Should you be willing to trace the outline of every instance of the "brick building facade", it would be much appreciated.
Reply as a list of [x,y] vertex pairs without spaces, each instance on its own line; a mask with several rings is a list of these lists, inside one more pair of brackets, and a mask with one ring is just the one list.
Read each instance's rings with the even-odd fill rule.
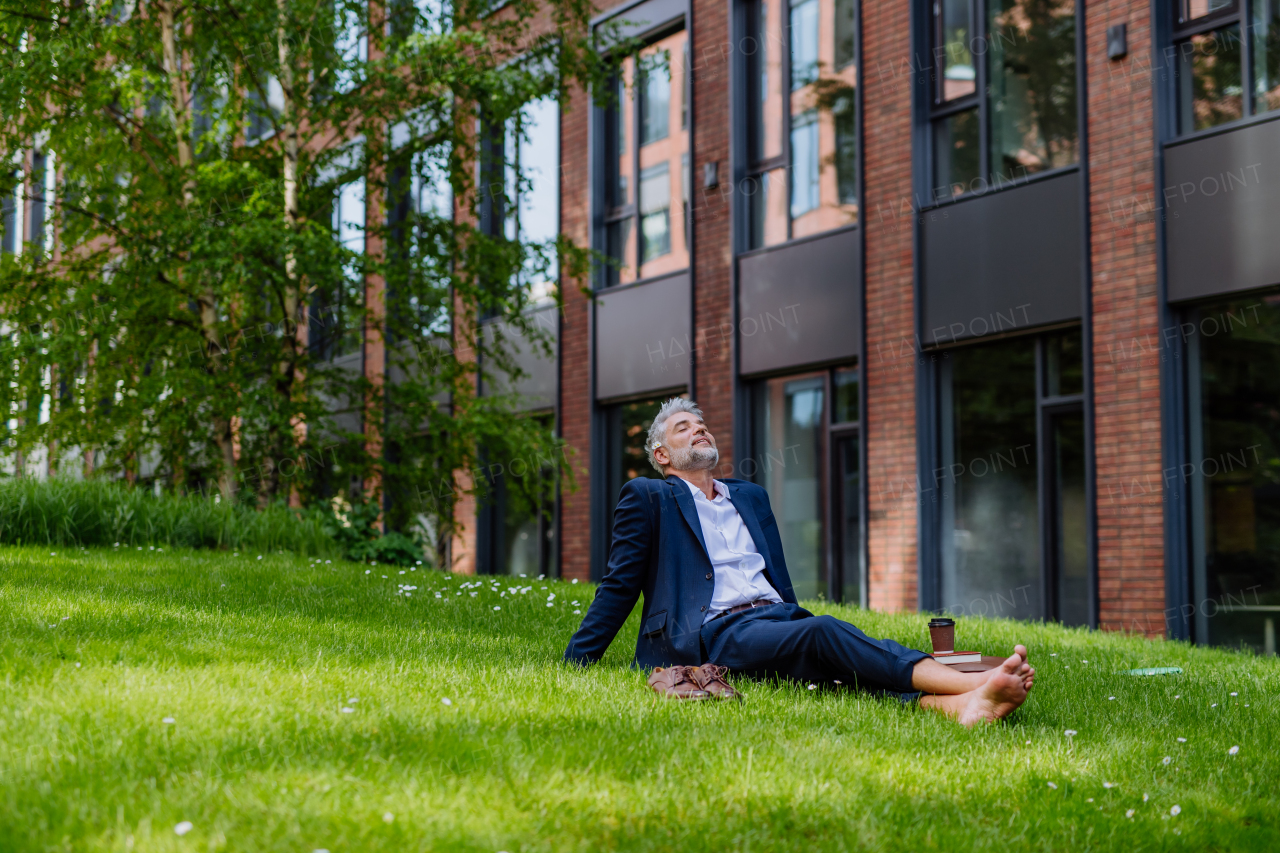
[[[1274,650],[1273,611],[1280,609],[1280,555],[1268,549],[1280,517],[1266,468],[1272,454],[1269,372],[1248,365],[1278,356],[1273,287],[1280,284],[1280,250],[1259,229],[1275,211],[1280,172],[1280,89],[1267,38],[1239,37],[1240,29],[1280,27],[1245,10],[1119,3],[1081,8],[1069,0],[912,0],[861,6],[851,0],[649,0],[603,8],[597,23],[641,39],[611,104],[569,91],[558,116],[560,230],[616,260],[584,289],[564,286],[555,363],[530,365],[550,378],[555,392],[529,409],[548,412],[574,454],[575,489],[564,484],[544,536],[555,541],[548,573],[597,580],[607,569],[610,512],[622,481],[644,475],[643,432],[660,398],[686,392],[702,405],[721,448],[721,475],[752,479],[769,489],[800,596],[833,598],[874,608],[1033,618]],[[514,573],[522,519],[490,521],[508,534],[477,570]],[[1224,395],[1256,401],[1232,408]]]

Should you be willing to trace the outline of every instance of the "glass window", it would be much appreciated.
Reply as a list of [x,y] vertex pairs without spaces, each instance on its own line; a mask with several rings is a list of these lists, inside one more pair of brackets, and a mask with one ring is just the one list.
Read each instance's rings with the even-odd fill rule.
[[1242,54],[1238,25],[1231,25],[1218,30],[1194,35],[1181,45],[1179,52],[1178,83],[1178,113],[1180,132],[1187,133],[1212,127],[1242,118],[1244,113],[1241,73]]
[[640,102],[641,122],[641,146],[667,138],[670,123],[671,101],[671,75],[669,58],[665,52],[651,53],[642,59],[641,65],[640,90],[642,94]]
[[934,157],[937,188],[935,194],[939,200],[968,191],[977,190],[983,185],[981,179],[979,128],[979,111],[975,108],[951,115],[934,124]]
[[805,599],[828,595],[828,588],[821,462],[825,455],[826,425],[825,399],[826,377],[824,372],[802,376],[762,381],[754,407],[756,446],[751,473],[756,481],[768,491],[771,505],[777,520],[788,570],[797,598]]
[[622,487],[627,482],[638,477],[663,479],[663,475],[650,464],[645,444],[649,427],[662,404],[674,394],[660,396],[611,406],[606,412],[606,488],[610,522]]
[[[1076,0],[940,0],[932,5],[935,44],[933,54],[940,68],[934,80],[933,150],[935,199],[942,200],[967,192],[979,192],[1041,172],[1071,165],[1078,161],[1076,70]],[[985,22],[985,37],[977,38],[974,21]],[[982,149],[980,127],[989,129],[986,150]],[[986,84],[980,91],[978,81],[985,72]]]
[[662,162],[641,172],[640,181],[640,205],[642,244],[642,261],[647,263],[671,252],[670,209],[672,176],[668,162]]
[[1037,483],[1035,346],[1032,340],[1020,339],[953,350],[943,362],[943,426],[941,463],[932,484],[942,496],[942,608],[953,613],[1018,618],[1042,617]]
[[857,368],[842,368],[833,372],[833,423],[839,424],[855,422],[859,420],[859,396],[858,373]]
[[1254,0],[1250,28],[1253,71],[1252,108],[1255,114],[1266,113],[1280,108],[1280,3],[1275,0]]
[[[477,569],[479,573],[532,577],[555,574],[557,564],[555,528],[556,485],[553,473],[539,462],[528,465],[519,460],[496,464],[490,459],[484,467],[489,474],[488,490],[481,502],[477,516]],[[537,418],[549,432],[553,427],[553,418],[538,414]]]
[[856,8],[854,0],[834,0],[835,6],[835,51],[834,66],[838,70],[853,62],[856,58]]
[[[1074,330],[959,348],[946,352],[940,362],[940,456],[929,487],[940,496],[941,607],[954,613],[1007,618],[1055,618],[1067,625],[1088,625],[1090,618],[1089,564],[1086,543],[1085,456],[1080,331]],[[1039,369],[1044,383],[1036,382]]]
[[743,0],[749,4],[747,18],[750,33],[744,43],[746,85],[748,92],[748,135],[744,143],[747,165],[740,188],[748,211],[745,239],[748,249],[772,245],[858,222],[857,121],[856,4],[850,0],[797,0],[792,3]]
[[810,111],[793,118],[791,139],[792,157],[792,187],[791,215],[794,220],[819,206],[819,155],[818,126],[816,112]]
[[317,289],[311,308],[311,346],[319,357],[334,358],[358,351],[363,339],[362,321],[360,311],[364,303],[364,268],[366,207],[365,202],[365,183],[362,179],[340,186],[332,205],[332,227],[345,256],[341,275],[331,288]]
[[602,270],[600,286],[608,287],[683,269],[688,267],[686,195],[682,190],[688,156],[687,107],[684,96],[687,34],[682,30],[651,44],[624,60],[611,103],[602,110],[601,134],[605,148],[606,173],[600,232],[601,249],[613,262]]
[[836,467],[834,494],[839,539],[836,550],[842,567],[841,587],[842,602],[857,605],[864,605],[862,574],[862,548],[860,504],[861,494],[859,443],[859,433],[833,434],[833,454]]
[[818,35],[819,21],[819,0],[801,0],[792,3],[790,24],[791,30],[791,89],[795,91],[817,80],[819,75]]
[[934,11],[937,30],[937,42],[941,49],[935,52],[941,65],[942,85],[938,87],[935,98],[941,103],[971,96],[976,92],[976,71],[971,47],[975,38],[971,20],[971,9],[969,0],[937,0]]
[[[1174,47],[1168,54],[1176,84],[1178,133],[1185,134],[1215,127],[1253,115],[1263,114],[1280,108],[1280,8],[1274,0],[1184,0],[1179,6],[1173,39]],[[1248,34],[1250,59],[1246,62],[1242,31]]]
[[1058,619],[1065,625],[1084,626],[1089,624],[1089,587],[1087,545],[1087,509],[1085,485],[1085,461],[1084,420],[1082,412],[1072,411],[1049,417],[1051,462],[1049,495],[1051,510],[1053,559],[1056,570],[1054,580]]
[[526,105],[507,125],[505,132],[507,198],[509,202],[505,218],[505,231],[508,237],[540,248],[527,256],[521,282],[535,303],[554,300],[558,281],[558,263],[553,245],[559,233],[560,172],[559,167],[559,103],[553,96]]
[[1073,164],[1078,160],[1075,45],[1076,33],[1074,0],[987,0],[990,84],[991,182],[1014,181],[1029,174]]
[[1194,636],[1198,642],[1232,646],[1244,645],[1267,654],[1276,654],[1275,627],[1280,615],[1280,423],[1276,403],[1280,398],[1280,296],[1240,298],[1203,307],[1189,317],[1195,328],[1187,337],[1189,349],[1189,393],[1191,457],[1181,470],[1180,487],[1190,487],[1193,521],[1193,572]]
[[1053,397],[1083,394],[1082,338],[1079,328],[1070,331],[1047,336],[1045,340],[1045,396]]

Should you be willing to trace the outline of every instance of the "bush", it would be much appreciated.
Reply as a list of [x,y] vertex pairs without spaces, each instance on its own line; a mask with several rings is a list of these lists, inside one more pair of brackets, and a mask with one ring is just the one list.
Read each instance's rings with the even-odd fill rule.
[[57,479],[42,481],[25,478],[0,481],[0,544],[26,544],[95,546],[161,544],[173,547],[237,549],[261,551],[287,550],[301,554],[335,554],[341,549],[326,532],[323,520],[317,513],[300,513],[277,503],[261,511],[201,496],[155,496],[148,491],[113,481]]
[[364,501],[349,501],[338,496],[331,501],[327,511],[319,508],[315,510],[326,534],[338,545],[346,559],[357,562],[375,562],[405,566],[417,565],[424,561],[422,548],[414,539],[394,531],[381,536],[377,523],[382,511],[376,503]]

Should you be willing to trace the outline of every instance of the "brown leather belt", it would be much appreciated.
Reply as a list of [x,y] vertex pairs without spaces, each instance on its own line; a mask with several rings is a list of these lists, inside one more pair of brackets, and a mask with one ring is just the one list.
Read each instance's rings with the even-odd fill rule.
[[754,601],[729,608],[715,615],[708,621],[713,621],[725,616],[759,607],[767,606],[777,603],[773,601],[765,599],[760,599]]

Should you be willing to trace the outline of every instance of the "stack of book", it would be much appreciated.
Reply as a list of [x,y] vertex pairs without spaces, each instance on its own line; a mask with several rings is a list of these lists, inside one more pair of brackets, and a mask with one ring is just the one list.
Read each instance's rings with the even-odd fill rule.
[[982,662],[983,655],[979,652],[975,651],[952,651],[950,652],[933,652],[932,657],[939,662],[948,665],[954,665],[978,663]]

